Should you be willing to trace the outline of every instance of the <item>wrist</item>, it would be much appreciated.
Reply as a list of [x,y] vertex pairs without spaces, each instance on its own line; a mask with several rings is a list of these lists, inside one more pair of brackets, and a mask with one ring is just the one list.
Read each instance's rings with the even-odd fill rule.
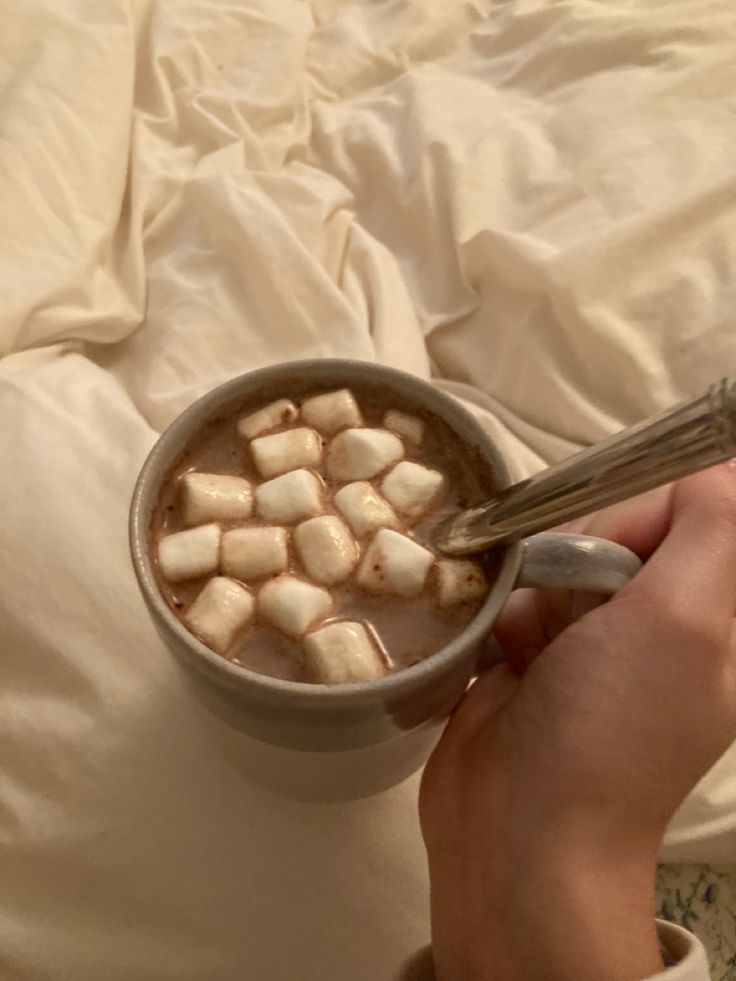
[[[655,855],[646,850],[614,853],[601,849],[594,836],[581,835],[577,829],[547,829],[541,833],[492,836],[500,847],[489,852],[490,864],[482,874],[484,894],[490,901],[469,912],[471,920],[463,930],[465,947],[470,949],[470,957],[464,958],[463,981],[569,981],[585,978],[601,981],[639,981],[663,970],[656,930],[654,886]],[[442,950],[435,945],[439,981],[456,981],[457,953]]]
[[663,967],[655,925],[655,863],[640,856],[604,855],[578,841],[573,848],[565,844],[538,857],[530,873],[517,877],[515,886],[511,888],[509,909],[501,915],[501,926],[507,936],[512,921],[521,925],[529,947],[528,974],[520,974],[514,965],[508,976],[509,981],[543,976],[550,981],[570,981],[583,977],[600,981],[639,981],[661,971]]

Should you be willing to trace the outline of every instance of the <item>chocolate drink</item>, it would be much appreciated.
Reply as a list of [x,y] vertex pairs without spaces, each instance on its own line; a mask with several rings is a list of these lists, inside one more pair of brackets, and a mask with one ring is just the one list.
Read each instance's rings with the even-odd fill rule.
[[[288,393],[274,393],[270,402],[237,406],[214,421],[194,439],[164,483],[150,528],[150,546],[158,584],[170,608],[194,634],[227,658],[255,672],[293,681],[338,681],[365,680],[415,664],[442,649],[471,622],[488,594],[494,573],[492,562],[456,562],[428,554],[433,526],[449,514],[488,498],[494,492],[487,466],[465,448],[442,421],[430,414],[391,412],[402,408],[356,388],[337,393],[332,415],[332,392],[325,392],[326,418],[310,409],[310,398],[289,404]],[[343,620],[358,626],[378,654],[365,654],[374,666],[345,675],[315,668],[313,657],[321,658],[320,629]],[[214,537],[220,528],[219,560],[213,558],[207,574],[163,570],[161,546],[168,537],[196,525],[206,525]],[[281,522],[269,517],[266,483],[278,497],[280,475],[299,472],[304,482],[313,470],[319,475],[318,518]],[[213,607],[207,606],[205,621],[191,613],[194,602],[213,576],[228,576],[246,587],[235,596],[236,606],[242,599],[244,624],[230,637],[209,630]],[[199,519],[185,477],[195,473],[246,478],[254,498],[249,516],[246,484],[237,504],[221,516]],[[240,528],[268,528],[265,547],[250,559],[269,561],[268,550],[284,556],[274,573],[241,578],[222,567],[228,533]],[[263,585],[292,578],[311,582],[330,597],[330,609],[320,608],[304,631],[287,621],[295,608],[289,596],[272,610],[268,600],[274,586],[262,593]],[[362,525],[370,517],[369,490],[391,514],[380,527],[366,531]],[[342,658],[345,635],[334,635],[328,656]],[[247,423],[259,409],[276,405],[274,418]],[[289,431],[295,447],[266,438]],[[292,489],[284,484],[279,508],[291,501]],[[346,540],[334,551],[336,530]],[[332,553],[320,552],[325,534]],[[404,548],[407,538],[425,549]],[[300,529],[309,524],[316,534],[310,537]],[[360,478],[361,473],[380,467],[371,477]],[[350,493],[361,501],[348,508]],[[296,466],[290,467],[288,454],[294,451]],[[397,506],[387,506],[385,493]],[[352,492],[338,494],[348,484]]]

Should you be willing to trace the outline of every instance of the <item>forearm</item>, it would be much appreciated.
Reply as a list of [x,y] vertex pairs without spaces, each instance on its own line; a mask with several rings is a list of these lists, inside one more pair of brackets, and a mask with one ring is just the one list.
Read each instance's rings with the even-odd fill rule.
[[[705,948],[698,939],[683,928],[667,922],[657,921],[657,933],[666,968],[659,974],[648,976],[644,981],[689,981],[711,981]],[[419,951],[404,964],[395,981],[438,981],[435,973],[432,947],[427,947]],[[618,938],[618,946],[626,945],[629,941],[625,935]]]

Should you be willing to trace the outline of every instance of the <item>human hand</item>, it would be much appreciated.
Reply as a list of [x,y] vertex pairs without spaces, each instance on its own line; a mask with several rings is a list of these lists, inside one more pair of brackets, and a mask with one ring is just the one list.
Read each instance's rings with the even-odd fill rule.
[[724,465],[575,523],[566,529],[607,537],[631,548],[647,561],[641,572],[610,601],[570,623],[575,596],[562,590],[521,590],[513,594],[493,631],[511,664],[490,670],[475,683],[453,716],[424,774],[419,808],[430,864],[434,956],[440,981],[559,981],[585,978],[603,981],[635,981],[662,970],[654,923],[653,872],[657,849],[669,818],[691,788],[736,737],[736,469]]

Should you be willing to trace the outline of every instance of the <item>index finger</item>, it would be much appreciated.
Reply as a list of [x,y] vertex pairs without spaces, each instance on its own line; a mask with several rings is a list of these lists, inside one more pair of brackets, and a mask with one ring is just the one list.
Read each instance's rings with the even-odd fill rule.
[[[493,627],[493,632],[508,660],[520,674],[538,655],[573,619],[573,593],[569,590],[545,588],[516,589],[506,602]],[[566,524],[556,530],[598,536],[628,547],[643,559],[649,558],[666,535],[671,522],[673,486],[669,484]]]

